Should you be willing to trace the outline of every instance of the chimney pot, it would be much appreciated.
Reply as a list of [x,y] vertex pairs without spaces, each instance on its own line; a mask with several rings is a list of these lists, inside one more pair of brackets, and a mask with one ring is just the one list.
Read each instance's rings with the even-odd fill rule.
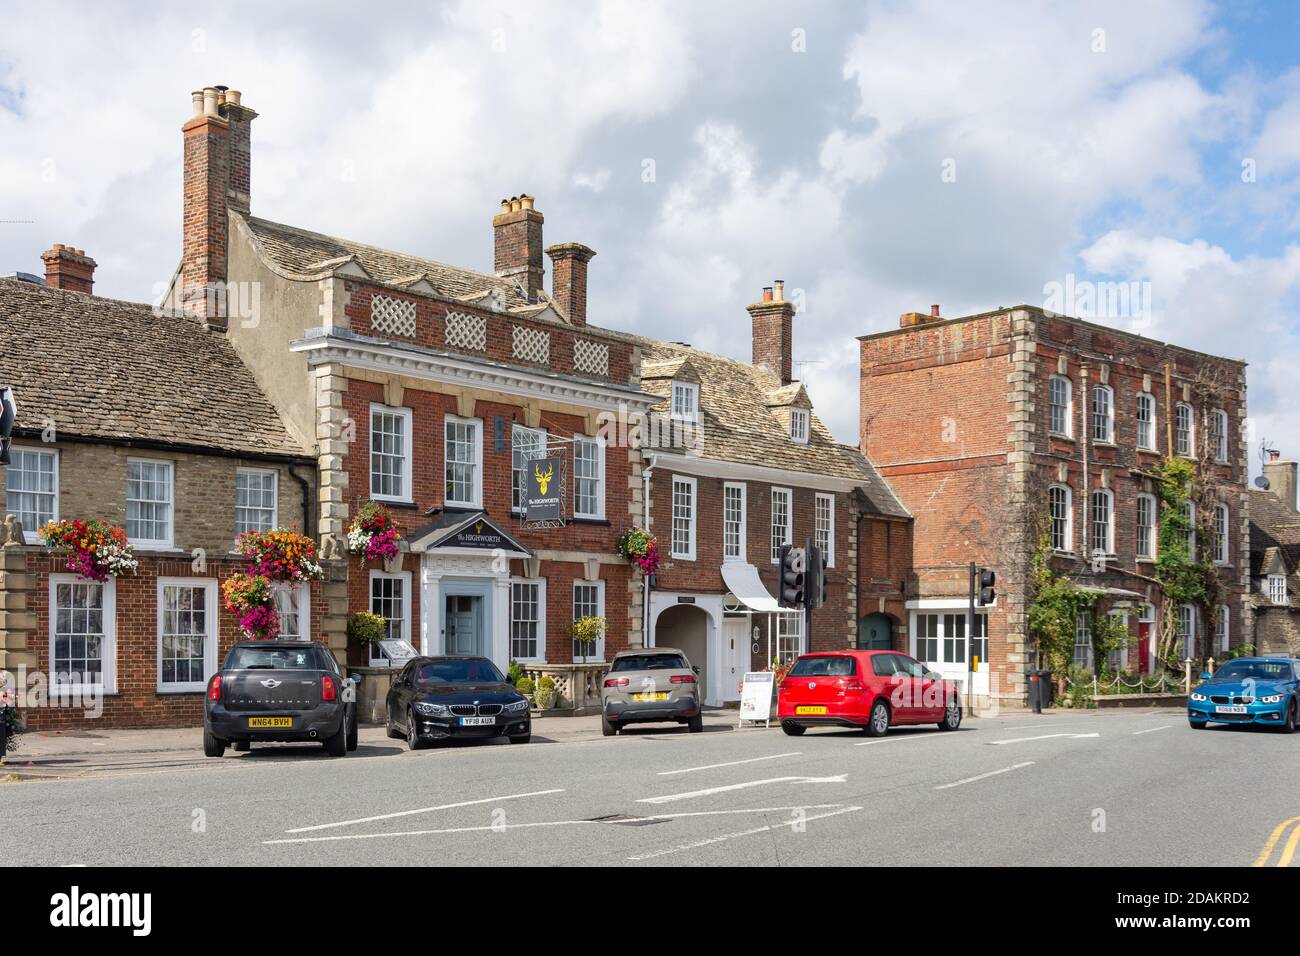
[[86,256],[82,250],[60,243],[55,243],[50,250],[42,254],[42,259],[45,265],[45,285],[49,288],[92,294],[94,274],[97,263],[92,259]]
[[508,213],[510,210],[510,200],[507,198],[501,200],[500,204],[502,213]]
[[241,99],[242,95],[240,91],[236,90],[226,90],[225,97],[227,104],[237,106],[241,105]]
[[526,210],[532,210],[534,207],[534,197],[521,193],[520,200],[522,208]]
[[[747,307],[751,317],[752,335],[752,365],[767,367],[784,385],[792,382],[792,322],[794,314],[794,304],[783,299],[783,280],[777,280],[773,287],[764,287],[761,301],[752,304]],[[782,288],[782,296],[774,297],[776,288]]]
[[773,285],[774,301],[780,302],[784,300],[784,280],[775,280]]
[[940,304],[932,304],[931,306],[930,313],[931,317],[938,318],[940,317]]
[[772,302],[774,293],[772,287],[763,287],[762,292],[762,301],[767,302]]
[[213,87],[206,87],[203,91],[203,115],[213,117],[219,115],[217,106],[218,104],[218,91]]

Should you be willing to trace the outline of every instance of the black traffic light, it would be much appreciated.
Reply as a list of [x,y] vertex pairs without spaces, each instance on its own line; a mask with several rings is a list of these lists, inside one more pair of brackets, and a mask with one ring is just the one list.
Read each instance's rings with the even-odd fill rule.
[[800,608],[804,605],[806,572],[807,568],[805,549],[783,544],[779,551],[778,605],[783,608]]
[[816,546],[807,546],[806,551],[806,582],[805,591],[807,599],[807,606],[811,608],[819,608],[825,605],[827,596],[827,587],[826,570],[822,553]]
[[10,462],[10,455],[11,437],[17,414],[16,402],[11,388],[5,386],[0,392],[0,464],[7,466]]
[[978,599],[979,604],[983,606],[990,606],[994,604],[996,599],[995,582],[996,578],[995,573],[992,569],[980,568],[978,572],[978,582],[979,586]]

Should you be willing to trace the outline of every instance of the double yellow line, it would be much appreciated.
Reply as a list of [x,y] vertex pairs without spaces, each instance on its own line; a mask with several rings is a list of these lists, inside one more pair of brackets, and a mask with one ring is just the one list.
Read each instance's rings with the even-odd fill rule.
[[1293,827],[1290,834],[1283,847],[1275,867],[1289,867],[1300,843],[1300,824],[1300,815],[1284,821],[1275,828],[1252,866],[1257,867],[1268,866],[1274,850],[1288,827]]

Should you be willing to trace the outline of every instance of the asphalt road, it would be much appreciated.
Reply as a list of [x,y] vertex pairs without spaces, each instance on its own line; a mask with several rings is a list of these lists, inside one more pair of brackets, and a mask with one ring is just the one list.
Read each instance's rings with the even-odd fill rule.
[[616,738],[460,746],[407,753],[402,742],[368,738],[354,754],[331,761],[315,748],[269,748],[215,760],[176,760],[126,773],[0,785],[7,865],[191,864],[254,865],[334,864],[717,865],[1248,865],[1262,859],[1270,866],[1300,855],[1300,737],[1237,727],[1192,731],[1179,710],[1014,716],[970,721],[956,734],[930,728],[897,730],[881,740],[838,730],[811,731],[800,739],[765,729],[731,730],[720,716],[697,736],[674,728],[636,730]]

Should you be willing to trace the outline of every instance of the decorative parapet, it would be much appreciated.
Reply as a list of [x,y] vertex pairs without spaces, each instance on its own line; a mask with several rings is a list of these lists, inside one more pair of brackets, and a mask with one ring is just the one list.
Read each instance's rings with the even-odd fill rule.
[[550,676],[556,685],[556,697],[553,707],[543,713],[548,716],[580,716],[599,713],[602,707],[601,699],[604,676],[608,670],[608,662],[560,664],[536,663],[520,663],[526,675],[536,683],[544,676]]

